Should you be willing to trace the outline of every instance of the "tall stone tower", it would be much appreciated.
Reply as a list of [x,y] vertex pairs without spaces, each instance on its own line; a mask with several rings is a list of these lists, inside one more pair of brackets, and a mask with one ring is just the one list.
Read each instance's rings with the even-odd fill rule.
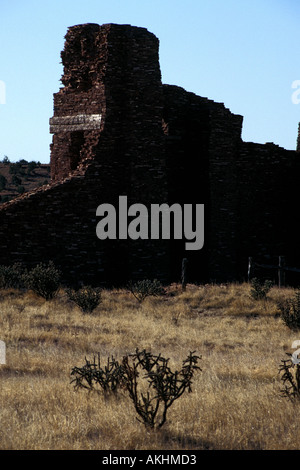
[[[164,136],[161,125],[163,104],[163,97],[158,52],[159,43],[157,38],[145,29],[126,25],[109,24],[100,26],[95,24],[84,24],[69,28],[65,38],[65,47],[61,54],[64,70],[62,78],[63,87],[54,96],[54,115],[50,120],[50,132],[54,133],[51,148],[51,173],[53,181],[84,174],[85,178],[80,191],[88,210],[95,213],[97,205],[109,202],[117,208],[119,196],[124,195],[128,196],[128,204],[141,203],[147,206],[155,202],[167,202],[167,188],[165,175]],[[106,265],[106,274],[112,268],[111,277],[115,278],[121,272],[129,270],[132,277],[138,277],[148,264],[151,277],[151,260],[156,259],[160,266],[162,278],[167,277],[166,242],[161,241],[129,240],[125,242],[108,240],[105,249],[99,256]]]
[[[67,176],[75,170],[80,169],[93,158],[103,164],[105,160],[104,152],[109,150],[110,165],[116,163],[135,170],[137,179],[142,173],[145,181],[145,169],[151,166],[151,170],[155,172],[155,165],[162,166],[162,162],[157,162],[158,153],[161,149],[163,135],[161,125],[163,102],[161,78],[158,56],[158,39],[146,29],[124,25],[109,24],[100,26],[93,23],[70,27],[65,38],[65,47],[61,54],[64,70],[62,78],[63,87],[54,96],[54,115],[50,122],[50,131],[54,134],[51,149],[51,173],[53,179],[60,179]],[[121,162],[114,162],[113,158],[115,154],[123,155]],[[103,143],[110,140],[110,146],[105,148]],[[119,175],[123,181],[124,175],[120,170]]]
[[1,264],[8,264],[20,260],[30,267],[42,261],[52,260],[62,270],[65,281],[100,284],[104,283],[116,285],[132,279],[157,277],[163,281],[168,279],[169,273],[167,240],[99,240],[96,235],[97,218],[96,211],[99,204],[108,203],[118,208],[119,196],[127,196],[129,205],[139,202],[147,207],[154,202],[167,202],[167,186],[165,174],[164,137],[162,126],[163,95],[158,54],[159,41],[153,34],[142,28],[125,25],[106,24],[101,26],[96,24],[84,24],[70,27],[65,37],[65,45],[61,55],[63,67],[62,87],[54,96],[54,113],[50,121],[50,132],[54,135],[51,147],[51,184],[1,207],[0,214],[1,223],[0,234],[2,241],[0,252]]

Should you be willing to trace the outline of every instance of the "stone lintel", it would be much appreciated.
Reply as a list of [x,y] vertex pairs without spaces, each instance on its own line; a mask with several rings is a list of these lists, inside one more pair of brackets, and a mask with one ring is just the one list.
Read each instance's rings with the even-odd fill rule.
[[80,115],[69,116],[53,117],[49,119],[50,127],[50,133],[69,132],[78,131],[93,130],[100,129],[101,123],[102,114],[78,114]]

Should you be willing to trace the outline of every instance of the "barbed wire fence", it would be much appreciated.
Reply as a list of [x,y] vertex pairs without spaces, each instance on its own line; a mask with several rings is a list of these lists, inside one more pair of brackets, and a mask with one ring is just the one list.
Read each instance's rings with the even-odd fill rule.
[[248,283],[254,277],[253,274],[256,267],[264,269],[273,270],[277,270],[278,274],[278,287],[284,287],[286,279],[286,273],[289,272],[300,273],[300,269],[295,267],[287,266],[285,256],[278,256],[278,264],[267,264],[255,262],[252,257],[248,257]]

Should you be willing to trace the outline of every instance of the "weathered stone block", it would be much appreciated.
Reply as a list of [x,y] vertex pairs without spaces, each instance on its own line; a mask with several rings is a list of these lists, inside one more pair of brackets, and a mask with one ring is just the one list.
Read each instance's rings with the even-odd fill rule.
[[93,114],[89,115],[83,114],[73,116],[68,116],[54,117],[50,118],[50,133],[69,132],[79,131],[94,130],[101,128],[101,114]]

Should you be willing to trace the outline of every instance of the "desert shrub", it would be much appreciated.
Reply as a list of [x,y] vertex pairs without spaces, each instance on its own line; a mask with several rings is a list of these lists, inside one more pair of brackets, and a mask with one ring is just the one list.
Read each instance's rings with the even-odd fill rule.
[[66,289],[66,292],[70,300],[76,303],[77,306],[85,313],[91,313],[101,302],[101,288],[93,288],[90,286],[85,286],[76,291],[70,289]]
[[[122,363],[126,379],[125,384],[136,411],[145,426],[153,427],[160,427],[165,423],[167,412],[171,405],[187,390],[191,392],[191,387],[193,375],[196,370],[202,370],[196,365],[200,357],[191,352],[183,363],[182,370],[173,372],[168,365],[170,359],[166,359],[159,355],[154,355],[146,350],[140,351],[137,349],[135,354],[125,356]],[[147,386],[143,388],[142,378],[148,382]]]
[[273,284],[271,280],[265,280],[264,283],[257,278],[253,278],[250,283],[251,285],[251,289],[250,294],[253,299],[257,300],[261,300],[266,299],[267,294],[271,288]]
[[24,276],[26,272],[24,268],[21,263],[16,263],[10,266],[0,265],[0,288],[6,289],[7,288],[14,288],[18,289],[24,287]]
[[74,385],[74,389],[84,388],[88,390],[92,390],[106,394],[113,392],[115,393],[124,383],[125,379],[123,367],[113,357],[107,359],[107,363],[104,367],[101,367],[100,355],[98,352],[98,359],[97,363],[95,358],[92,363],[85,358],[86,364],[82,367],[74,367],[71,372],[71,376],[75,376],[71,381]]
[[52,261],[50,261],[47,266],[45,263],[39,263],[36,267],[31,269],[24,277],[25,286],[29,289],[33,290],[36,294],[48,300],[52,299],[56,294],[60,286],[60,282],[61,276],[60,271],[57,269]]
[[[291,358],[289,359],[285,359],[280,362],[282,363],[279,369],[279,373],[281,373],[281,379],[285,387],[281,390],[281,394],[285,397],[292,399],[300,399],[300,365],[297,360],[296,364]],[[288,356],[291,356],[291,354],[287,353]]]
[[300,329],[300,289],[295,294],[295,296],[291,298],[278,301],[277,305],[280,311],[281,318],[288,327],[293,330],[297,330]]
[[128,288],[129,290],[138,301],[139,302],[143,302],[144,299],[149,296],[158,296],[164,294],[164,290],[162,285],[157,279],[151,280],[145,279],[147,280],[136,281],[138,282],[134,283],[131,280],[129,284],[128,283]]

